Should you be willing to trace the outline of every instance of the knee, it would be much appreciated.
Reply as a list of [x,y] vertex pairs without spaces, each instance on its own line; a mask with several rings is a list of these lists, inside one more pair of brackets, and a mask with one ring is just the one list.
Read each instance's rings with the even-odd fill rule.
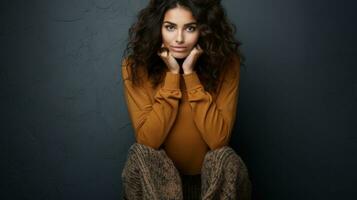
[[241,165],[244,164],[241,158],[231,147],[227,146],[223,146],[223,147],[207,152],[204,159],[204,163],[206,162],[210,162],[214,164],[220,165],[225,168],[225,167],[229,167],[232,166],[235,168],[240,168]]
[[168,157],[165,151],[165,150],[162,149],[158,150],[146,145],[138,143],[134,143],[129,148],[126,162],[129,163],[137,163],[139,162],[144,163],[148,163],[154,161],[152,160],[164,159]]
[[143,144],[138,143],[134,143],[129,148],[126,160],[122,173],[122,177],[125,177],[129,172],[129,174],[133,174],[137,173],[136,171],[140,163],[140,160],[144,160],[143,161],[147,160],[150,156],[150,152],[155,152],[156,150],[150,147]]
[[213,159],[216,158],[223,157],[227,157],[238,156],[232,148],[228,146],[224,146],[222,147],[217,149],[211,150],[206,153],[205,158]]
[[139,143],[135,142],[135,143],[131,145],[129,149],[132,150],[139,150],[137,149],[142,150],[155,150],[155,149],[149,146]]
[[135,143],[131,145],[129,149],[129,154],[128,156],[130,157],[134,155],[141,157],[145,157],[156,152],[159,152],[159,150],[157,150],[149,146],[142,144],[139,143]]

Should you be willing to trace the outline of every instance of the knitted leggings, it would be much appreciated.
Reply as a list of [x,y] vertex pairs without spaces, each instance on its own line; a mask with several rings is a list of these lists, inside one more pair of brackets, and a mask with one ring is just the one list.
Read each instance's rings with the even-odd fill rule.
[[249,179],[247,168],[241,158],[235,153],[233,149],[227,146],[208,152],[205,157],[201,171],[201,174],[192,176],[180,174],[174,165],[173,162],[167,155],[163,149],[157,150],[139,143],[135,143],[130,147],[127,160],[122,172],[123,190],[123,195],[124,199],[133,200],[139,199],[152,200],[174,199],[175,200],[192,199],[215,200],[237,199],[242,200],[251,200],[251,183]]

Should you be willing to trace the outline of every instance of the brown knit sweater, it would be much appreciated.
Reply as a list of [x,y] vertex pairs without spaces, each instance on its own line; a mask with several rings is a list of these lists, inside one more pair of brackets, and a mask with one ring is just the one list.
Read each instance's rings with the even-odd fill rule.
[[175,165],[182,174],[193,175],[200,173],[205,154],[211,149],[216,149],[228,144],[231,136],[231,131],[235,121],[239,90],[240,68],[239,58],[235,58],[228,63],[229,67],[227,72],[222,74],[218,92],[217,94],[211,94],[204,89],[196,72],[187,75],[181,74],[175,74],[167,71],[164,81],[156,88],[153,88],[146,74],[142,72],[139,74],[143,79],[143,86],[135,87],[129,79],[130,67],[126,59],[122,64],[122,74],[125,98],[132,123],[135,133],[136,141],[151,147],[155,149],[164,148],[168,156],[173,160]]

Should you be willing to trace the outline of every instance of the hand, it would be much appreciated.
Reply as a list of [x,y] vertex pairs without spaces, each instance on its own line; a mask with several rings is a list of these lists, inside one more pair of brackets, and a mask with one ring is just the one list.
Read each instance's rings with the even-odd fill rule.
[[193,69],[195,65],[196,62],[200,56],[203,52],[202,48],[197,44],[191,51],[189,55],[186,58],[184,62],[182,67],[183,67],[184,74],[189,74],[193,72],[194,71]]
[[161,48],[158,52],[157,54],[159,55],[166,65],[171,72],[177,74],[180,72],[180,67],[178,63],[175,58],[174,58],[169,50],[165,47],[164,48],[164,44],[162,44]]

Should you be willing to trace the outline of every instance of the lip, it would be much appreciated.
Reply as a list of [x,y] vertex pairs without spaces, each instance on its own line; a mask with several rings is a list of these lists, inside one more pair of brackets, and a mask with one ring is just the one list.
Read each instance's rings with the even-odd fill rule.
[[177,52],[184,52],[186,49],[186,47],[182,46],[171,46],[172,49]]

